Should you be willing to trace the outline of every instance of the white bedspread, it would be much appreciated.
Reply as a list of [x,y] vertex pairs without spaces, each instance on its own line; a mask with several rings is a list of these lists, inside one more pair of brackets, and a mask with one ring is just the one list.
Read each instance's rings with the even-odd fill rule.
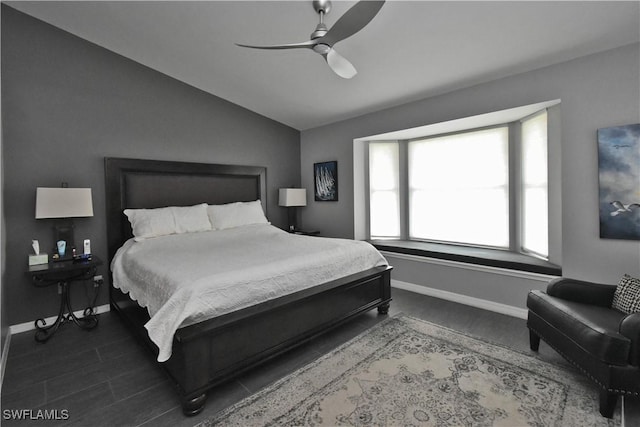
[[145,326],[151,339],[159,348],[158,362],[166,361],[171,355],[173,336],[178,328],[329,281],[373,267],[387,265],[387,261],[372,245],[362,241],[294,235],[270,225],[259,224],[223,230],[165,236],[137,242],[129,239],[117,252],[111,264],[114,286],[120,289],[148,310],[151,318]]

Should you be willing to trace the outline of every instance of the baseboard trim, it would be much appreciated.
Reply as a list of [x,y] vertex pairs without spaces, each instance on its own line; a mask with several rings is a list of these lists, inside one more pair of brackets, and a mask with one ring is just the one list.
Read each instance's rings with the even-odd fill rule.
[[[35,321],[27,322],[10,326],[10,334],[15,334],[30,331],[35,329]],[[110,311],[110,304],[106,304],[96,307],[96,314],[106,313]],[[47,324],[51,324],[56,320],[57,316],[52,316],[44,319]],[[74,311],[74,313],[78,317],[83,317],[83,310]]]
[[469,296],[410,283],[391,279],[391,286],[397,288],[437,298],[462,304],[518,318],[527,319],[527,311],[526,309]]
[[5,370],[7,363],[8,356],[9,352],[9,348],[11,340],[11,335],[12,337],[11,331],[8,331],[4,344],[2,348],[2,354],[0,362],[0,393],[1,391],[4,378]]

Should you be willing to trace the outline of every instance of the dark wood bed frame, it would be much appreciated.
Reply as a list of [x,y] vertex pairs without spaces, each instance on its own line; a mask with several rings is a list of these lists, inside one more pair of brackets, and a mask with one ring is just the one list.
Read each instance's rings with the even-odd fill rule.
[[[201,411],[205,403],[207,390],[315,337],[359,314],[377,307],[380,314],[387,314],[390,301],[390,267],[377,267],[221,316],[178,329],[174,337],[171,359],[161,364],[177,388],[185,415],[195,415]],[[187,206],[200,203],[219,204],[260,199],[266,208],[266,168],[259,167],[115,158],[105,158],[107,229],[109,264],[117,250],[132,235],[130,225],[122,210],[129,208],[151,208],[169,206]],[[151,351],[156,358],[159,350],[150,340],[144,325],[150,319],[147,310],[140,307],[125,294],[110,285],[110,304]]]

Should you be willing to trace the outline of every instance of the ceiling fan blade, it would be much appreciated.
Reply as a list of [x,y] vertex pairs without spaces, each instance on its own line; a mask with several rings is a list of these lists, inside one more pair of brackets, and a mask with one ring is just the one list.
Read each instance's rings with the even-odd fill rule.
[[310,40],[305,42],[288,44],[274,45],[259,46],[242,44],[236,43],[237,46],[248,48],[259,49],[273,50],[284,49],[309,48],[313,48],[316,43],[317,42]]
[[355,34],[367,25],[377,14],[385,2],[384,0],[378,1],[361,0],[340,17],[324,36],[318,41],[329,45],[330,46]]
[[339,76],[346,79],[350,79],[356,75],[357,71],[353,65],[346,59],[332,48],[324,57],[331,69]]

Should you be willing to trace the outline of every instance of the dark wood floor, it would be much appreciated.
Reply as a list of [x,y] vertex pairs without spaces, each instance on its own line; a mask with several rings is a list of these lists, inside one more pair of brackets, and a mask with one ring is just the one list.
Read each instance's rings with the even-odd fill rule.
[[[57,410],[61,419],[67,410],[68,419],[51,422],[38,421],[36,425],[112,426],[191,426],[260,389],[331,350],[385,318],[376,314],[375,310],[311,342],[209,393],[207,404],[203,412],[196,417],[186,418],[182,414],[178,399],[171,385],[142,347],[136,344],[115,313],[100,314],[100,324],[96,330],[82,331],[74,325],[65,325],[46,345],[34,342],[32,331],[12,336],[1,396],[3,415],[10,409],[32,409],[35,416],[37,409]],[[401,313],[436,323],[488,341],[498,343],[522,352],[528,352],[528,333],[523,320],[408,292],[394,289],[390,315]],[[640,402],[626,400],[626,426],[640,426]],[[558,355],[542,342],[539,355],[546,360],[573,369]],[[3,420],[3,426],[35,424],[32,422]]]

